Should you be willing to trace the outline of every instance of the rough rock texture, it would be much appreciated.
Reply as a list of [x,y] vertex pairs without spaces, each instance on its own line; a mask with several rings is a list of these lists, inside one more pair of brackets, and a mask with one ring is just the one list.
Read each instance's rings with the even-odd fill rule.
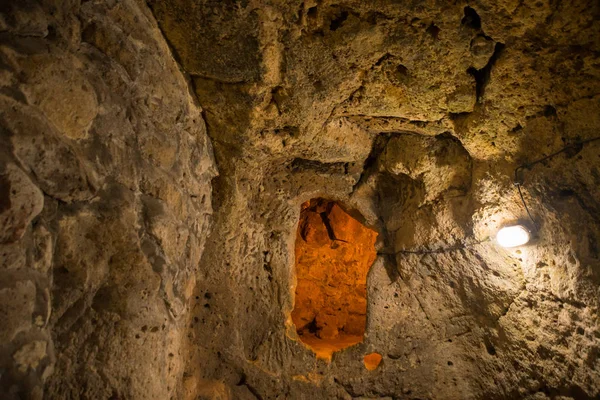
[[0,243],[0,397],[4,399],[109,399],[166,399],[175,397],[183,375],[187,304],[193,288],[212,213],[210,180],[215,176],[215,166],[200,110],[148,7],[142,1],[44,1],[3,2],[0,6]]
[[[76,1],[30,0],[0,4],[0,28],[0,162],[0,305],[0,389],[13,398],[300,399],[592,399],[600,397],[600,141],[580,142],[600,136],[600,3],[592,0],[559,1],[307,0],[106,0]],[[321,196],[362,214],[361,222],[377,231],[377,257],[367,277],[367,319],[364,340],[323,360],[302,344],[290,316],[296,299],[295,243],[302,203]],[[536,230],[531,245],[503,250],[492,240],[499,226],[518,221]],[[514,184],[516,167],[559,151],[570,144],[570,149],[521,171],[522,191],[536,224],[530,222]],[[377,367],[366,369],[365,358],[375,352],[383,357]],[[211,137],[219,173],[216,179],[209,141]]]
[[[532,246],[503,250],[491,239],[502,224],[528,220],[513,183],[515,168],[577,141],[600,135],[600,9],[597,2],[501,1],[446,2],[426,1],[232,1],[150,0],[150,7],[183,68],[190,74],[205,115],[221,176],[214,181],[216,216],[201,264],[203,273],[196,290],[186,381],[187,398],[291,398],[499,399],[594,398],[600,395],[599,269],[600,142],[573,149],[523,172],[525,198],[540,229]],[[367,278],[367,324],[364,342],[333,354],[331,363],[319,360],[295,338],[296,328],[287,318],[294,305],[294,246],[301,203],[320,196],[358,210],[378,232],[378,256]],[[384,356],[379,368],[367,372],[362,359],[373,351]]]

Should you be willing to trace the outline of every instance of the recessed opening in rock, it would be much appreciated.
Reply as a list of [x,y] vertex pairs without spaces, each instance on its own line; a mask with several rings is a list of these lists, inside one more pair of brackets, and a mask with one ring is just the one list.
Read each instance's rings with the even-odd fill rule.
[[362,342],[365,332],[367,308],[367,274],[376,257],[375,244],[377,233],[365,226],[347,212],[336,202],[323,199],[313,199],[302,204],[295,245],[295,267],[297,283],[295,295],[295,305],[291,315],[301,341],[312,349],[319,358],[330,358],[334,352]]

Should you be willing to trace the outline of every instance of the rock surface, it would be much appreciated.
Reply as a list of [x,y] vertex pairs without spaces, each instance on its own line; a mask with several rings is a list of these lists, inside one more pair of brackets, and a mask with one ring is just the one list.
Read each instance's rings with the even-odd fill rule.
[[217,173],[200,109],[148,7],[141,1],[28,1],[4,2],[0,8],[0,190],[0,391],[2,399],[51,399],[82,398],[161,399],[176,398],[182,387],[188,306],[211,218],[211,180]]
[[[249,1],[177,0],[25,0],[0,4],[0,323],[0,390],[7,398],[228,399],[592,399],[600,397],[600,157],[600,60],[600,3],[590,0],[529,2],[477,0],[468,2],[320,0]],[[301,343],[291,320],[296,285],[295,248],[302,203],[324,197],[356,211],[359,222],[377,231],[376,257],[366,279],[366,323],[363,341],[322,360]],[[527,224],[536,234],[530,246],[503,250],[492,240],[499,227],[516,222]],[[513,180],[522,180],[522,191],[535,223],[529,221]],[[377,353],[383,358],[374,370],[365,369],[365,356]],[[566,150],[515,174],[515,169],[571,146]]]
[[[540,228],[533,245],[511,250],[502,249],[492,240],[499,226],[528,218],[513,184],[515,167],[561,150],[565,145],[598,136],[600,104],[600,9],[596,2],[476,2],[308,1],[219,2],[182,0],[148,2],[158,23],[192,81],[205,115],[221,176],[213,182],[217,212],[201,265],[205,272],[196,289],[188,368],[189,398],[194,398],[202,386],[204,398],[342,398],[448,399],[593,398],[600,395],[598,302],[599,296],[599,178],[598,140],[566,152],[523,172],[523,194]],[[292,340],[295,328],[286,321],[294,305],[294,246],[301,203],[318,196],[336,200],[360,212],[366,224],[376,228],[378,257],[367,278],[367,322],[364,342],[333,354],[332,363],[316,360],[310,350]],[[366,371],[363,356],[375,352],[384,358],[377,370]],[[219,46],[202,44],[219,33]]]

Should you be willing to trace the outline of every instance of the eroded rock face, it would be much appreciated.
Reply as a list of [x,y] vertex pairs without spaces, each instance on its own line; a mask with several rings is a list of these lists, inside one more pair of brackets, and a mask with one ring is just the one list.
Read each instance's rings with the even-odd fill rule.
[[[77,1],[30,0],[1,5],[0,26],[0,184],[12,191],[0,190],[0,295],[3,315],[0,389],[12,397],[53,398],[312,399],[394,398],[421,399],[586,399],[600,396],[600,251],[600,141],[596,140],[600,126],[600,4],[590,0],[568,2],[476,1],[472,2],[316,1]],[[322,361],[299,340],[290,316],[294,308],[295,240],[303,202],[324,197],[358,211],[376,232],[376,258],[366,278],[366,322],[363,340]],[[570,144],[572,148],[523,171],[523,194],[538,227],[532,245],[506,251],[492,240],[500,226],[528,218],[513,184],[516,167],[556,152]],[[212,141],[220,175],[216,179],[208,133]]]
[[[555,396],[592,397],[600,393],[597,355],[598,339],[598,218],[598,141],[562,154],[525,172],[524,195],[540,227],[534,246],[505,251],[492,240],[500,225],[528,218],[513,184],[515,167],[552,153],[569,143],[597,136],[600,86],[598,4],[588,1],[566,4],[479,1],[468,3],[417,1],[407,5],[386,1],[271,1],[222,3],[149,2],[163,33],[174,46],[203,106],[222,176],[214,182],[218,210],[203,260],[205,273],[196,288],[187,397],[192,399],[201,390],[204,397],[319,398],[543,398]],[[358,210],[377,232],[377,258],[367,277],[367,321],[364,341],[334,354],[330,364],[315,360],[311,351],[292,339],[296,329],[286,321],[294,306],[294,243],[301,204],[317,196],[332,199]],[[248,63],[243,75],[238,68],[197,67],[201,62],[221,66],[235,48]],[[222,32],[219,50],[197,45],[216,31]],[[379,353],[383,359],[374,371],[365,370],[364,355]],[[192,30],[188,22],[211,12],[215,14]],[[215,21],[225,16],[232,22],[221,29]],[[247,36],[240,41],[236,26],[244,26]]]
[[184,367],[183,345],[187,331],[186,315],[212,213],[210,181],[217,173],[200,110],[146,4],[136,0],[75,2],[29,1],[5,2],[0,6],[0,167],[0,394],[3,399],[124,398],[166,399],[179,397]]

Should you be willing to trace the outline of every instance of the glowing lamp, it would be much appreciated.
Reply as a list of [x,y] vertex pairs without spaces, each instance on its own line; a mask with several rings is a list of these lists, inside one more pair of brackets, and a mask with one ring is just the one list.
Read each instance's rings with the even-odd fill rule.
[[523,245],[529,242],[530,238],[530,233],[524,226],[520,225],[515,225],[511,226],[507,226],[500,229],[497,234],[496,238],[499,245],[506,248],[514,247]]

